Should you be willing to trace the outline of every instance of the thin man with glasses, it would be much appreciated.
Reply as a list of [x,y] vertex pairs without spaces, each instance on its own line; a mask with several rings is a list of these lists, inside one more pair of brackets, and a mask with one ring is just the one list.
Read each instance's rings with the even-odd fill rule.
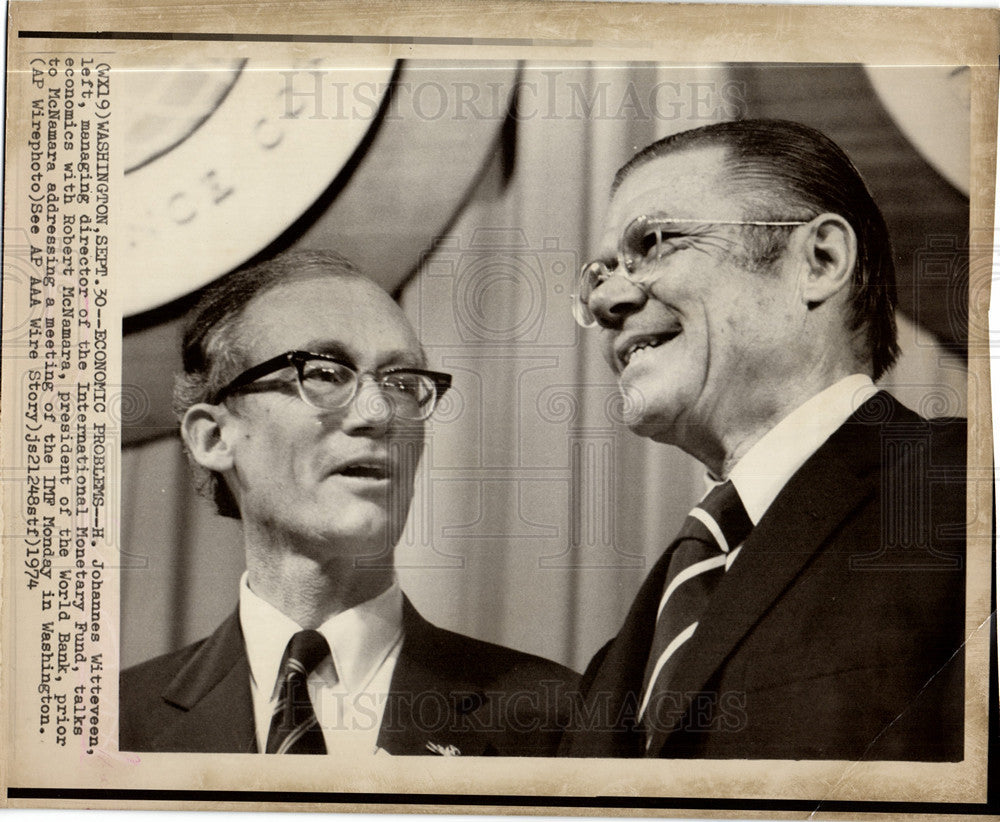
[[[964,757],[964,688],[966,420],[924,420],[875,384],[897,360],[895,270],[885,221],[856,169],[840,147],[813,129],[791,122],[750,120],[717,124],[673,135],[640,151],[617,173],[597,259],[582,268],[572,310],[578,322],[600,336],[606,358],[619,380],[634,433],[680,448],[705,464],[706,491],[675,536],[664,534],[660,555],[635,599],[619,633],[600,649],[582,677],[582,698],[560,749],[567,756],[956,761]],[[637,494],[671,493],[643,486]]]
[[388,294],[342,258],[331,253],[289,252],[230,274],[211,285],[191,314],[183,340],[183,372],[176,380],[174,399],[182,438],[200,490],[214,502],[219,514],[241,520],[246,565],[234,613],[207,639],[123,671],[120,684],[120,746],[121,750],[293,754],[552,755],[564,720],[560,698],[575,683],[575,674],[554,663],[437,628],[422,618],[399,588],[392,557],[407,518],[427,420],[451,385],[451,376],[426,368],[426,356],[404,313]]

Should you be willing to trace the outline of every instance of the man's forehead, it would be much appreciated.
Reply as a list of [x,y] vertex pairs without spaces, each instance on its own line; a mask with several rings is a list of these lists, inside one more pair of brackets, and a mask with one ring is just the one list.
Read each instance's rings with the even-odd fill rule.
[[[703,146],[679,150],[648,161],[637,167],[625,177],[612,199],[609,217],[620,217],[627,220],[630,214],[657,212],[659,215],[683,218],[726,219],[739,216],[742,204],[732,185],[732,175],[727,162],[728,150],[722,146]],[[720,210],[726,213],[706,213]]]
[[337,355],[347,359],[358,360],[373,357],[380,361],[419,364],[423,359],[422,351],[414,330],[399,305],[377,284],[361,276],[319,274],[315,276],[296,276],[258,295],[248,304],[242,323],[245,337],[253,344],[254,339],[271,354],[287,350],[306,350]]

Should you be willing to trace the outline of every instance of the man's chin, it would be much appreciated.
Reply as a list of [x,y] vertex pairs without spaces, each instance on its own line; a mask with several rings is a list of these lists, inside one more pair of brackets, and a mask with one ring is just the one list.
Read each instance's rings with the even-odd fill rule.
[[408,511],[409,505],[387,506],[376,503],[367,503],[341,508],[334,520],[327,523],[327,532],[335,542],[343,546],[351,553],[364,553],[373,551],[382,554],[394,547],[403,532]]
[[377,482],[356,481],[334,476],[325,482],[318,490],[315,500],[320,517],[331,516],[340,521],[362,520],[385,518],[392,509],[400,507],[407,492],[398,484],[381,481]]
[[309,535],[310,539],[306,540],[315,546],[309,551],[318,551],[320,555],[330,559],[336,557],[343,559],[349,558],[364,565],[366,560],[374,560],[378,558],[391,558],[393,549],[401,531],[390,527],[384,520],[376,522],[341,522],[319,526]]
[[645,418],[628,424],[630,431],[639,436],[664,444],[676,444],[676,435],[675,426],[667,424],[660,420]]
[[314,510],[297,523],[289,523],[289,530],[300,534],[306,542],[335,546],[337,552],[350,555],[384,551],[386,545],[390,545],[393,536],[402,532],[401,517],[404,522],[408,505],[392,505],[386,497],[359,497],[349,494],[338,493],[319,497],[314,503]]
[[659,442],[672,443],[674,430],[676,426],[677,414],[673,408],[654,407],[655,400],[644,394],[640,387],[634,384],[623,384],[621,388],[622,394],[621,418],[633,433]]

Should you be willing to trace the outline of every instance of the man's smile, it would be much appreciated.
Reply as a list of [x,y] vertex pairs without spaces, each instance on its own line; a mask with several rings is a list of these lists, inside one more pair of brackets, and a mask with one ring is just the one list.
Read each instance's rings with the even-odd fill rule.
[[617,342],[615,346],[615,356],[618,370],[622,371],[634,361],[638,362],[645,358],[652,350],[671,341],[681,334],[683,330],[682,326],[678,323],[673,327],[663,332],[624,335],[623,339]]

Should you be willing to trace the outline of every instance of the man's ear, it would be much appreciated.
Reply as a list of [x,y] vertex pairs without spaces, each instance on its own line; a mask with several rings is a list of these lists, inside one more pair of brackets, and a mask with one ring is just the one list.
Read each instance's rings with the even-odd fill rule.
[[234,420],[233,415],[225,405],[214,405],[206,403],[198,403],[188,408],[181,421],[181,434],[192,457],[204,468],[221,473],[225,472],[233,467],[233,454],[229,437],[227,433]]
[[857,258],[857,240],[854,230],[844,218],[834,213],[825,213],[816,217],[807,224],[808,233],[804,242],[804,249],[807,265],[802,284],[802,297],[810,309],[817,307],[845,289],[850,289]]

